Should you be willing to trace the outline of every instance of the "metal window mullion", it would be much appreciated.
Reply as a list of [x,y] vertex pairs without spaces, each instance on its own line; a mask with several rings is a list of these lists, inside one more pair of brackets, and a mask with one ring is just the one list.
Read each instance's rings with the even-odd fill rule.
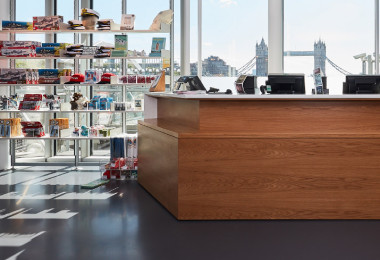
[[[16,146],[16,141],[14,140],[10,140],[10,146],[11,164],[12,168],[14,168],[16,163],[16,156],[15,152]],[[16,19],[16,0],[10,0],[10,19],[11,21],[15,21]],[[12,58],[9,62],[9,67],[11,68],[15,68],[15,60],[13,59]],[[14,94],[15,92],[15,86],[10,86],[9,89],[9,94]],[[14,39],[16,38],[14,33],[11,33],[9,37],[10,40],[12,41],[16,40]]]
[[[79,164],[79,142],[78,140],[74,140],[74,166],[77,168]],[[74,0],[74,18],[75,20],[79,20],[79,0]],[[74,60],[74,73],[79,73],[79,60],[75,59]],[[74,127],[77,127],[79,124],[79,114],[74,113]],[[78,33],[74,33],[74,44],[78,44],[79,42],[79,35]],[[78,87],[74,87],[74,92],[76,92]]]
[[[128,60],[124,59],[122,59],[121,62],[121,73],[122,75],[126,75],[128,63]],[[122,130],[124,134],[127,130],[126,127],[127,117],[126,113],[122,113],[122,120],[121,125],[122,123]],[[122,11],[121,9],[122,14],[127,14],[127,0],[123,0],[121,1]],[[126,102],[127,88],[126,84],[125,86],[124,84],[122,87],[122,102]],[[128,53],[128,50],[127,51]]]
[[202,77],[202,0],[198,0],[198,69],[197,73],[199,78],[201,79]]
[[379,0],[375,0],[375,74],[379,74]]
[[[174,85],[174,18],[173,16],[173,20],[170,26],[170,88],[173,89]],[[170,0],[170,8],[173,12],[174,14],[174,0]]]

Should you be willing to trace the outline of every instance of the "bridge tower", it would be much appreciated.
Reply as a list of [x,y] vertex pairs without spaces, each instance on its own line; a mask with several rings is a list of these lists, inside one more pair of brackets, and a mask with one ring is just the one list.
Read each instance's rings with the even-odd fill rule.
[[324,75],[326,75],[325,65],[326,61],[326,44],[320,40],[318,42],[314,42],[314,68],[320,68]]
[[256,57],[257,55],[256,62],[256,75],[259,76],[267,76],[268,74],[268,47],[265,42],[263,38],[260,44],[256,43]]

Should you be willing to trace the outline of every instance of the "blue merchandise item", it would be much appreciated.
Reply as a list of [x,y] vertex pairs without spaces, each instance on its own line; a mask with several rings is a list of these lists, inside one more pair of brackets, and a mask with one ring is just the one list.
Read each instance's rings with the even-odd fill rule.
[[89,128],[86,126],[81,126],[81,134],[82,136],[86,136],[87,137],[89,133]]
[[110,141],[110,150],[111,162],[113,159],[124,158],[126,157],[126,148],[128,137],[112,137]]
[[96,110],[100,109],[100,100],[101,96],[94,96],[91,100],[88,106],[89,106],[89,110]]
[[152,57],[160,57],[161,55],[161,50],[164,49],[165,49],[166,38],[156,37],[155,36],[152,40],[152,43],[151,52],[149,56]]
[[113,102],[113,98],[109,97],[103,97],[105,98],[100,98],[100,110],[109,110],[112,102]]
[[65,45],[62,43],[42,43],[42,47],[56,47],[61,48]]
[[47,55],[45,56],[49,55],[54,56],[56,50],[55,47],[36,47],[36,54],[39,55]]
[[32,28],[32,23],[28,22],[14,21],[10,21],[2,20],[2,29],[5,30],[9,30],[13,29],[14,30],[26,30],[30,29],[31,26]]

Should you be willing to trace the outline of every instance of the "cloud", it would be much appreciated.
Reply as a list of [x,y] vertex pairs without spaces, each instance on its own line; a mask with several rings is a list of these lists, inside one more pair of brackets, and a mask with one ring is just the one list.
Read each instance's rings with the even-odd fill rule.
[[208,47],[214,45],[210,42],[203,42],[202,45]]
[[237,1],[231,0],[219,0],[219,2],[221,6],[221,7],[225,8],[223,7],[228,7],[232,5],[237,5]]

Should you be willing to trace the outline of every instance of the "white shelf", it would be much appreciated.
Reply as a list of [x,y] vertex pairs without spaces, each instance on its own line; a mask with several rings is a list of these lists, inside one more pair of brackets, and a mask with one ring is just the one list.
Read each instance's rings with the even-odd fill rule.
[[0,110],[0,113],[109,113],[107,114],[116,113],[124,113],[139,112],[143,112],[143,110],[130,110],[120,111],[100,110],[71,110],[67,111],[55,110]]
[[13,60],[17,59],[36,60],[44,59],[51,60],[56,60],[60,59],[71,60],[77,60],[86,59],[86,60],[90,59],[109,60],[113,59],[130,60],[147,60],[162,59],[162,57],[155,57],[143,56],[145,57],[137,56],[117,57],[112,57],[96,58],[92,56],[88,56],[68,57],[8,57],[2,56],[1,55],[0,60]]
[[[68,140],[108,140],[112,137],[51,137],[48,135],[43,136],[45,137],[26,137],[22,136],[12,137],[0,137],[0,140],[17,140],[21,139],[28,140]],[[116,136],[111,136],[114,137],[118,137]]]
[[141,33],[145,34],[154,33],[154,34],[161,33],[169,33],[169,31],[161,30],[156,31],[152,30],[0,30],[0,33],[6,33],[27,34],[43,34],[64,33],[78,33],[82,34],[95,33],[127,33],[125,34],[135,33],[139,34]]

